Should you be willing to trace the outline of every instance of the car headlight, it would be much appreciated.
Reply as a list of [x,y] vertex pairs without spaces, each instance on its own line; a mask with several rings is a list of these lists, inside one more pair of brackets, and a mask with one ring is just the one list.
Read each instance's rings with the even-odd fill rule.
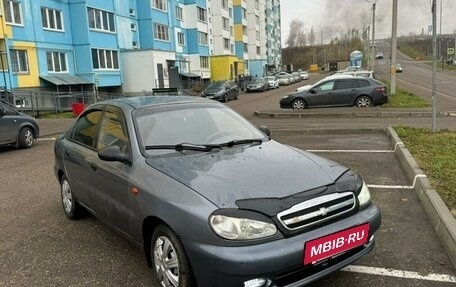
[[370,203],[371,199],[370,193],[366,183],[363,181],[361,189],[357,197],[360,205],[362,207]]
[[277,233],[277,229],[275,225],[271,223],[256,220],[245,218],[239,218],[222,215],[211,215],[209,222],[214,232],[219,236],[226,239],[239,241],[246,240],[258,239],[267,237],[275,235]]

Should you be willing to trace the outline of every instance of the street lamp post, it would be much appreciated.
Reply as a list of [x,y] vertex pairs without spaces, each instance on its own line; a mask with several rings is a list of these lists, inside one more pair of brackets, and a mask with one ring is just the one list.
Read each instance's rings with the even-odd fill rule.
[[432,132],[435,133],[436,131],[436,49],[437,43],[436,30],[436,21],[437,23],[436,16],[436,12],[437,14],[436,7],[436,0],[433,0],[432,5],[432,22],[433,20],[432,27],[433,31],[432,48],[433,52],[432,77]]

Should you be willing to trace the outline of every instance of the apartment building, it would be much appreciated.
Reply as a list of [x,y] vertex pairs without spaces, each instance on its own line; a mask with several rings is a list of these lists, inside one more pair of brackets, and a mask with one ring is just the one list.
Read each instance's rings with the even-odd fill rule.
[[[271,53],[281,50],[276,47],[267,48],[269,39],[266,32],[269,28],[280,32],[280,22],[276,20],[268,22],[267,15],[278,15],[266,12],[268,8],[279,12],[279,0],[147,0],[3,0],[0,15],[0,62],[1,68],[0,85],[8,89],[32,89],[65,91],[92,90],[103,92],[123,92],[129,94],[140,94],[155,88],[179,87],[181,79],[206,80],[223,80],[232,79],[241,74],[264,74],[265,67],[278,58]],[[270,42],[280,44],[280,38]],[[279,26],[272,29],[270,23]]]

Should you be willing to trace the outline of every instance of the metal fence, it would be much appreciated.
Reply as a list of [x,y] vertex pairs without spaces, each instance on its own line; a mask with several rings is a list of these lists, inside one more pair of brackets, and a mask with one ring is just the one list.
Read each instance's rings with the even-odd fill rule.
[[94,92],[73,92],[63,93],[39,91],[29,91],[18,90],[11,92],[6,92],[1,95],[1,101],[6,102],[20,111],[32,113],[34,116],[38,115],[41,111],[46,112],[60,112],[71,111],[74,103],[81,103],[85,105],[89,105],[96,102],[109,99],[125,97],[123,94],[100,93],[96,95]]

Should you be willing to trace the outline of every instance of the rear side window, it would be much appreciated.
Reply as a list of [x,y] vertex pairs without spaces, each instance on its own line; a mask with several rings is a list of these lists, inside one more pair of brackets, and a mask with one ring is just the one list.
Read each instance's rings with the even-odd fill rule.
[[337,80],[335,84],[335,90],[352,89],[353,87],[353,80]]
[[369,81],[365,80],[357,80],[358,87],[366,87],[370,86],[370,85]]
[[128,139],[126,127],[122,112],[120,110],[113,108],[109,108],[105,113],[102,121],[101,122],[99,136],[97,146],[98,150],[106,147],[115,145],[119,147],[122,151],[126,151],[128,144]]
[[94,110],[89,112],[78,118],[70,138],[74,141],[89,147],[95,148],[96,140],[100,121],[103,111],[99,110]]

